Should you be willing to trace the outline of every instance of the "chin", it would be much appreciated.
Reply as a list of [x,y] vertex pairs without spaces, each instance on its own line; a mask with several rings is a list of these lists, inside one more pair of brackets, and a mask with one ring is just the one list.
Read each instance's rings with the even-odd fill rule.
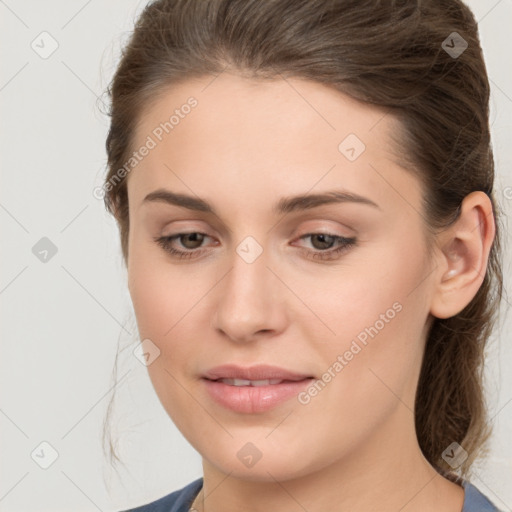
[[284,481],[302,477],[316,471],[323,466],[317,455],[316,459],[308,460],[307,455],[299,446],[290,447],[285,451],[285,444],[272,446],[263,438],[253,444],[249,441],[238,442],[232,439],[223,446],[217,443],[215,451],[212,451],[212,445],[206,446],[202,443],[193,445],[208,464],[216,468],[216,470],[231,477],[256,482],[272,483],[276,481]]

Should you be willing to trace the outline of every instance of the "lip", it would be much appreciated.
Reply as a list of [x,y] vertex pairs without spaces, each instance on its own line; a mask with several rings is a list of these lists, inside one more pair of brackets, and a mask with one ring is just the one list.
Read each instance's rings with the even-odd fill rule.
[[[276,366],[264,365],[259,365],[248,367],[243,367],[231,364],[214,367],[207,371],[201,376],[210,397],[218,404],[235,412],[251,414],[264,412],[274,408],[300,393],[312,381],[313,376],[284,369]],[[255,381],[260,380],[281,379],[282,383],[257,386],[235,386],[218,381],[221,379],[241,379]]]
[[228,379],[264,380],[271,379],[277,379],[293,381],[298,381],[313,376],[311,375],[290,371],[280,367],[268,365],[256,365],[249,367],[243,367],[233,364],[227,364],[211,368],[201,376],[209,380]]

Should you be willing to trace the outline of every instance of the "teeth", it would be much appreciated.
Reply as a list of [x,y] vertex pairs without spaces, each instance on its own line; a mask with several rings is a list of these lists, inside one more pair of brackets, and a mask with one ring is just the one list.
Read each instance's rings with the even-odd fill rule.
[[232,379],[232,381],[233,381],[231,385],[238,386],[248,386],[252,383],[251,382],[250,380],[240,379]]
[[281,383],[283,381],[280,379],[254,380],[238,379],[219,379],[222,383],[234,386],[256,386],[254,387],[260,386],[273,385]]
[[251,385],[254,386],[258,386],[273,385],[281,383],[283,381],[280,379],[270,379],[266,380],[259,380],[251,381]]

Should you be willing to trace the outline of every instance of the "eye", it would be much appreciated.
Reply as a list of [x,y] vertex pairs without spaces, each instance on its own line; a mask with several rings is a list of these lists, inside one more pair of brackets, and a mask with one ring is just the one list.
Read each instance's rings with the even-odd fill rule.
[[[199,251],[194,250],[200,247],[205,238],[210,238],[206,234],[198,232],[192,232],[188,233],[181,233],[170,236],[157,237],[153,239],[168,253],[179,258],[188,258],[197,257]],[[173,243],[176,239],[183,241],[182,245],[188,250],[180,250],[173,247]]]
[[[320,233],[311,233],[304,235],[299,238],[300,240],[310,238],[313,246],[313,247],[318,250],[312,251],[308,249],[304,249],[312,259],[329,260],[338,259],[343,253],[347,251],[356,244],[356,237],[351,237],[349,238],[334,234]],[[334,248],[330,248],[337,243],[339,245]]]
[[[299,239],[311,238],[312,244],[315,250],[308,249],[303,247],[301,249],[306,252],[307,256],[313,259],[328,260],[338,259],[342,253],[347,251],[356,244],[356,237],[349,238],[333,234],[317,232],[319,233],[311,233],[301,236]],[[154,240],[167,252],[172,256],[179,258],[195,258],[200,256],[205,251],[200,249],[204,240],[210,237],[204,233],[196,232],[191,232],[187,233],[179,233],[171,236],[155,237]],[[174,241],[179,240],[184,250],[174,247]],[[331,247],[337,243],[337,247],[333,248]]]

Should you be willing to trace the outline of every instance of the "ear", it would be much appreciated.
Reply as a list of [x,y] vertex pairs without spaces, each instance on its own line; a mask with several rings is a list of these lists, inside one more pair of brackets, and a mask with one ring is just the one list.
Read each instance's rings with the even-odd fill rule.
[[437,318],[448,318],[457,314],[465,308],[475,296],[483,281],[486,273],[488,259],[495,233],[495,220],[491,200],[484,192],[476,191],[465,197],[462,203],[459,218],[438,236],[437,243],[440,248],[436,253],[437,272],[432,299],[430,313]]

